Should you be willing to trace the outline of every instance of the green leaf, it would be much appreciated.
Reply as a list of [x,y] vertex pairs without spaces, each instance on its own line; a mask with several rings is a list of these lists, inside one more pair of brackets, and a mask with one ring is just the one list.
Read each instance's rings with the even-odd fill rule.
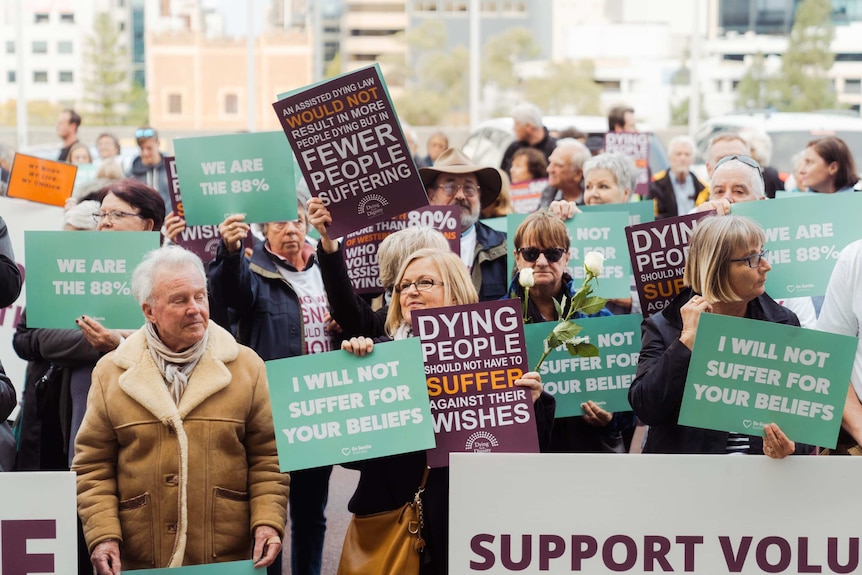
[[546,339],[546,344],[549,349],[553,349],[559,346],[562,342],[556,335],[552,330]]
[[582,331],[582,327],[576,323],[571,321],[562,321],[555,326],[552,333],[563,342],[569,341],[578,335]]
[[562,302],[558,302],[556,299],[552,299],[558,318],[563,318],[563,310],[565,307],[566,298],[565,294],[562,298]]
[[587,343],[582,343],[576,346],[577,354],[583,357],[599,357],[599,352],[598,348],[594,345]]
[[604,307],[607,302],[606,298],[602,298],[597,296],[594,296],[586,299],[583,305],[579,310],[587,315],[591,315],[597,313]]

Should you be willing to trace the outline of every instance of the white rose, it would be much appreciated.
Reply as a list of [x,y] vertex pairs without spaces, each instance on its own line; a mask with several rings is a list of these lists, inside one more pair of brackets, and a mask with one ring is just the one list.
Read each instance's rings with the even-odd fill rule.
[[521,286],[525,288],[530,288],[535,285],[535,281],[533,272],[533,268],[525,268],[520,270],[519,274],[518,281]]
[[601,253],[593,251],[586,254],[584,260],[584,267],[587,272],[597,277],[601,275],[605,258]]

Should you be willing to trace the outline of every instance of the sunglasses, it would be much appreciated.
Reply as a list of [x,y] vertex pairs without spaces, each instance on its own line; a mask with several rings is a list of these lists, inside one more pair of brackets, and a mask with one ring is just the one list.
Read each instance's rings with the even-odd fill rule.
[[154,137],[156,134],[155,130],[151,128],[143,128],[135,130],[135,138],[137,139]]
[[534,247],[523,247],[516,250],[526,262],[537,262],[539,255],[544,255],[546,259],[549,263],[554,263],[560,260],[567,250],[563,248],[548,248],[544,250]]
[[724,164],[735,160],[755,169],[760,176],[761,180],[763,180],[763,173],[760,164],[755,160],[749,156],[743,155],[733,155],[729,156],[724,156],[716,163],[715,168],[716,169]]

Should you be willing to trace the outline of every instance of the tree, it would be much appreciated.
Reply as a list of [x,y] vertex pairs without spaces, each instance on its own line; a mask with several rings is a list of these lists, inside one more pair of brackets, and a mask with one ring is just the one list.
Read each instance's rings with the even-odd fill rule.
[[831,22],[831,0],[803,0],[797,8],[795,19],[782,60],[780,71],[774,82],[776,107],[780,110],[794,112],[828,109],[837,107],[837,102],[830,80],[827,75],[834,61],[834,55],[831,46],[834,35],[834,28]]
[[97,13],[94,21],[93,34],[86,38],[84,55],[85,63],[84,101],[92,111],[87,119],[88,123],[99,125],[113,125],[121,123],[122,112],[120,108],[129,103],[130,85],[127,52],[120,42],[120,33],[117,25],[107,12]]
[[759,51],[753,58],[746,72],[740,80],[737,89],[737,107],[741,109],[765,109],[773,106],[777,103],[774,92],[775,88],[775,80],[770,78],[766,66],[765,56]]
[[549,62],[549,64],[543,77],[526,80],[524,88],[525,99],[536,105],[546,114],[566,114],[599,115],[601,88],[594,80],[595,74],[594,64],[591,60],[573,61]]
[[511,28],[500,34],[492,37],[484,44],[482,62],[483,84],[495,84],[501,89],[513,88],[517,85],[518,80],[514,72],[514,66],[518,62],[535,58],[540,54],[540,50],[533,39],[532,31],[522,27]]

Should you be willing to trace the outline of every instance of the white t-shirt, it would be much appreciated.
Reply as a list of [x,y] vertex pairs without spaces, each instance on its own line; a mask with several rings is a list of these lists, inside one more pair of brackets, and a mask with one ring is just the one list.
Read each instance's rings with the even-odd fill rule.
[[460,257],[469,271],[471,271],[474,261],[474,254],[477,243],[477,238],[475,225],[473,225],[461,234],[461,250]]
[[316,264],[303,271],[292,271],[280,266],[276,266],[280,273],[291,285],[299,298],[301,308],[304,331],[304,345],[303,354],[311,354],[331,351],[333,347],[333,339],[327,328],[327,323],[324,319],[329,312],[329,307],[325,289],[320,271]]
[[[836,263],[828,285],[822,309],[817,324],[817,330],[858,337],[862,323],[862,291],[859,287],[862,283],[862,240],[858,240],[847,246],[841,253]],[[858,396],[862,399],[862,340],[858,345],[851,377],[851,382]]]

